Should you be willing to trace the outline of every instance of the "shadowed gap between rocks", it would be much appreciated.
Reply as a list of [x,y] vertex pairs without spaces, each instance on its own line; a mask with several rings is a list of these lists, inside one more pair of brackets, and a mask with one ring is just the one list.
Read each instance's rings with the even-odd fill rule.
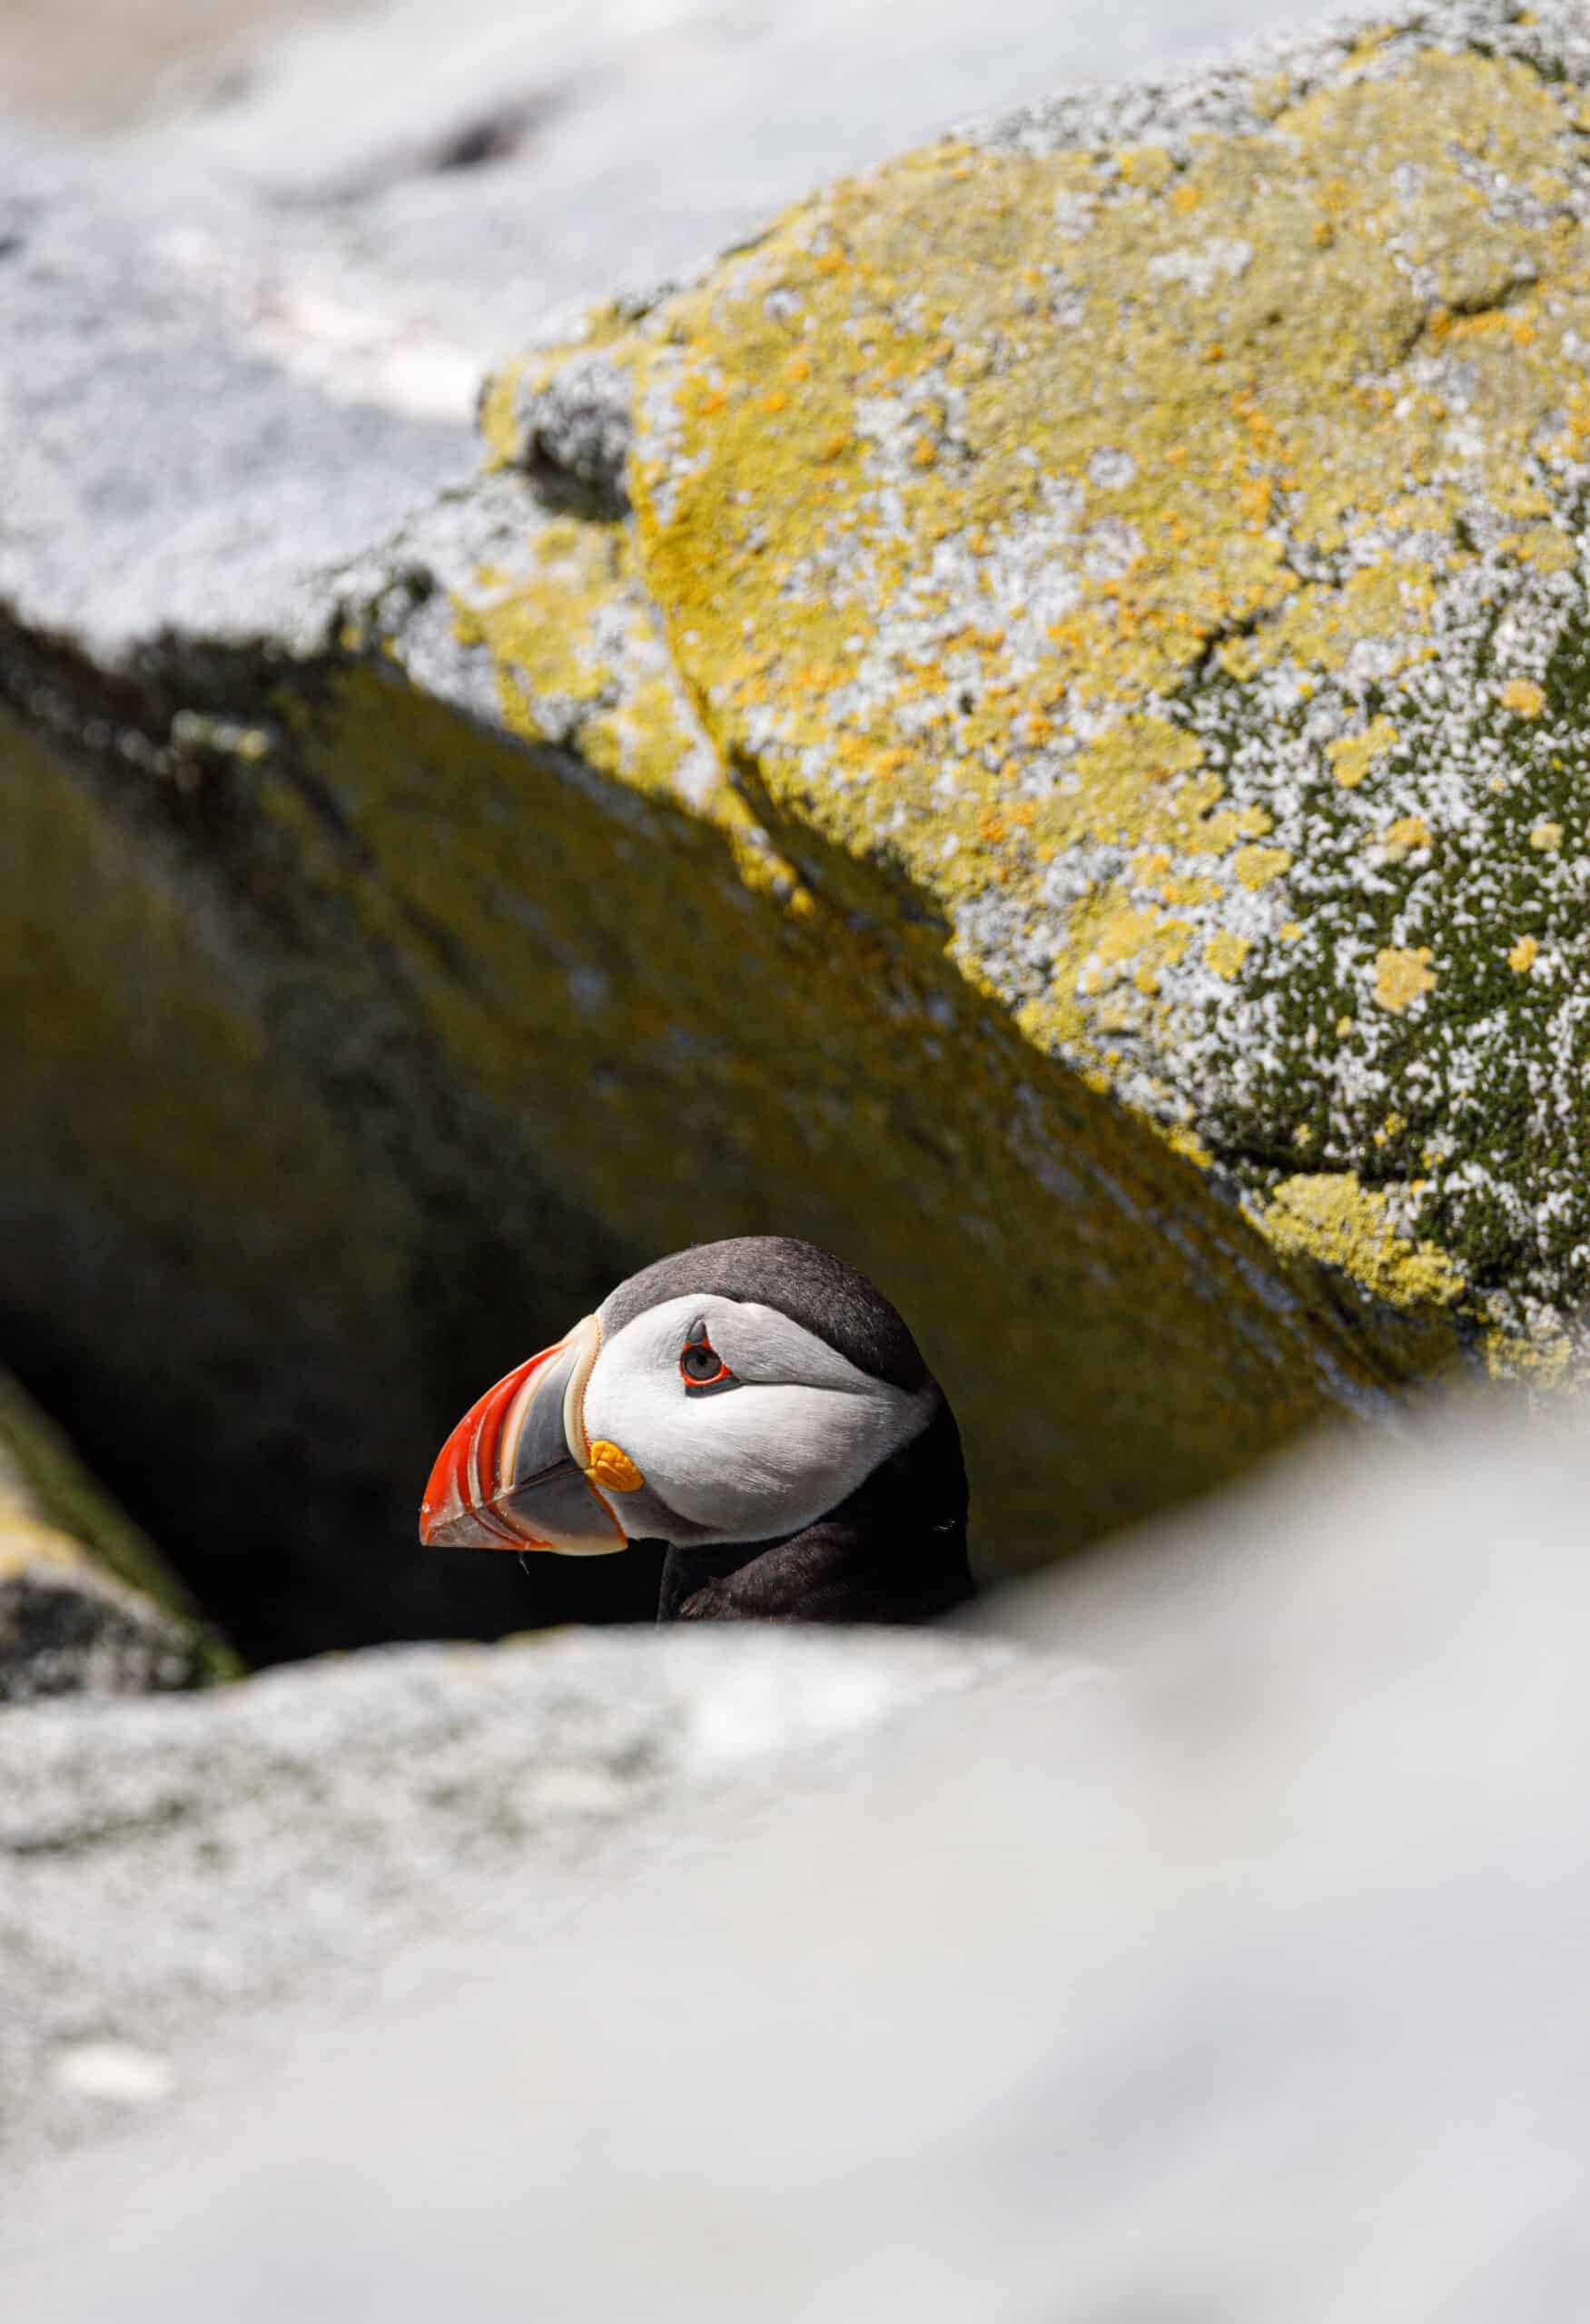
[[[9,845],[0,948],[21,1037],[12,1045],[0,1147],[0,1334],[10,1361],[251,1661],[390,1638],[500,1632],[548,1620],[645,1616],[656,1596],[639,1558],[586,1575],[548,1560],[528,1579],[510,1560],[426,1555],[414,1539],[414,1516],[431,1452],[457,1413],[555,1311],[581,1312],[633,1256],[596,1222],[499,1166],[505,1133],[447,1088],[376,947],[353,945],[333,901],[295,885],[296,843],[262,802],[276,773],[217,758],[183,787],[114,755],[61,750],[0,716],[0,772]],[[338,859],[358,860],[294,794],[299,818]],[[81,675],[74,703],[86,724],[93,679]],[[238,684],[232,708],[252,718],[261,704]]]
[[[960,978],[888,881],[805,832],[775,832],[801,862],[817,908],[802,919],[747,888],[721,835],[668,803],[620,788],[565,754],[511,743],[367,662],[272,670],[243,659],[210,665],[202,705],[269,735],[257,758],[213,750],[183,784],[12,726],[4,744],[15,887],[0,917],[25,1026],[5,1136],[0,1306],[9,1354],[247,1656],[262,1660],[385,1637],[499,1631],[552,1620],[645,1616],[655,1599],[649,1561],[439,1559],[413,1542],[413,1510],[439,1436],[483,1384],[583,1312],[638,1260],[687,1241],[776,1228],[833,1245],[885,1283],[911,1319],[960,1413],[973,1477],[975,1548],[985,1571],[1032,1566],[1231,1474],[1319,1413],[1376,1392],[1320,1305],[1309,1311],[1253,1231],[1155,1137],[1032,1049]],[[140,732],[161,734],[195,675],[179,667],[136,703]],[[97,707],[91,673],[54,673],[81,729]]]

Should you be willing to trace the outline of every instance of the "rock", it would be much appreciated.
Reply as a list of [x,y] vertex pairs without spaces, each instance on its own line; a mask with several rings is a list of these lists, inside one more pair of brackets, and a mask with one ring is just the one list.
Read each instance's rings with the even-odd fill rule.
[[[483,369],[549,310],[688,272],[823,178],[1079,76],[1141,71],[1146,52],[1169,64],[1311,11],[1303,0],[1170,0],[1110,25],[1058,20],[1046,0],[932,0],[904,21],[893,0],[541,0],[530,15],[515,0],[129,0],[90,45],[47,0],[14,0],[0,25],[0,91],[9,110],[97,126],[138,123],[101,152],[113,204],[179,210],[163,241],[200,312],[221,313],[272,363],[333,395],[463,427]],[[236,551],[247,565],[270,547],[270,535]]]
[[38,1708],[5,1714],[5,1802],[0,1812],[0,2138],[8,2181],[163,2101],[234,2087],[239,2044],[257,2063],[275,2051],[279,2026],[298,2009],[346,2010],[404,1974],[440,1935],[492,1916],[505,1877],[538,1863],[555,1911],[607,1846],[652,1846],[672,1801],[757,1785],[759,1768],[794,1771],[805,1757],[1012,1667],[1011,1649],[972,1640],[765,1629],[751,1630],[575,1633],[491,1649],[425,1647],[329,1659],[181,1702]]
[[[283,2010],[269,2067],[214,2024],[202,2093],[147,2116],[135,2139],[9,2176],[7,2290],[19,2312],[66,2324],[434,2317],[465,2319],[861,2316],[889,2324],[1059,2315],[1318,2324],[1341,2317],[1571,2315],[1590,2260],[1582,2186],[1587,2114],[1583,1799],[1590,1741],[1582,1671],[1590,1640],[1585,1439],[1472,1413],[1409,1446],[1309,1466],[1044,1590],[1022,1620],[1040,1650],[799,1770],[685,1798],[564,1872],[546,1855],[499,1876],[488,1915],[420,1948],[368,2011]],[[255,1942],[291,1946],[325,1895],[302,1876],[282,1888]],[[609,1643],[644,1685],[672,1641]],[[392,1802],[375,1786],[370,1848],[387,1861]],[[717,1674],[776,1642],[721,1636]],[[1055,1648],[1107,1675],[1059,1685]],[[531,1725],[518,1781],[563,1727]],[[407,1846],[424,1842],[398,1754]],[[472,1816],[473,1765],[446,1814]],[[157,2030],[110,2022],[142,2048]],[[480,1791],[501,1797],[494,1751]]]
[[627,466],[633,446],[629,383],[622,372],[597,353],[585,359],[576,355],[562,362],[546,379],[522,379],[513,404],[514,444],[517,463],[539,484],[541,497],[599,519],[618,520],[628,514]]
[[[1584,645],[1580,347],[1590,182],[1580,167],[1578,113],[1590,53],[1577,14],[1473,8],[1388,27],[1187,91],[1041,110],[825,192],[605,345],[633,379],[636,571],[723,763],[814,899],[842,890],[888,925],[904,900],[1031,1048],[1123,1107],[1239,1206],[1317,1310],[1338,1285],[1358,1356],[1403,1371],[1482,1342],[1501,1368],[1576,1375],[1575,1317],[1590,1290],[1578,991],[1589,860],[1579,805]],[[509,372],[488,409],[504,452],[524,377]],[[537,356],[537,396],[556,394],[556,368]]]
[[9,1376],[0,1372],[0,1705],[59,1695],[115,1695],[193,1687],[229,1673],[232,1659],[200,1622],[191,1601],[148,1542],[85,1474],[66,1443]]
[[[1585,1261],[1578,1017],[1576,300],[1586,182],[1573,115],[1590,69],[1576,14],[1474,4],[1173,85],[1074,97],[823,192],[679,290],[625,300],[501,371],[484,405],[489,470],[382,530],[359,508],[450,470],[457,438],[277,376],[261,339],[126,202],[112,282],[84,261],[84,304],[180,319],[206,402],[312,414],[223,506],[241,553],[206,627],[204,556],[189,537],[179,597],[147,517],[124,520],[114,417],[96,399],[94,446],[34,427],[18,504],[68,511],[5,568],[16,612],[0,635],[13,883],[0,906],[0,960],[49,1039],[9,1067],[0,1293],[50,1398],[248,1654],[647,1607],[649,1571],[422,1559],[411,1515],[439,1434],[483,1384],[589,1306],[636,1260],[696,1237],[778,1226],[840,1247],[898,1297],[963,1418],[984,1565],[1028,1566],[1221,1482],[1324,1414],[1376,1413],[1454,1361],[1573,1382]],[[180,369],[62,372],[159,403],[127,419],[172,437]],[[59,295],[23,251],[0,264],[11,348]],[[64,1114],[57,1056],[93,1058],[101,1111],[92,1141]],[[286,573],[302,502],[320,510],[308,549],[342,561],[301,583]],[[90,586],[79,547],[99,507],[114,554]]]
[[1109,22],[1060,15],[1044,0],[921,0],[906,17],[891,0],[540,0],[531,15],[515,0],[377,0],[377,5],[327,15],[257,54],[248,87],[157,123],[147,141],[163,170],[176,153],[268,196],[272,233],[248,249],[223,236],[244,273],[271,284],[281,340],[332,374],[402,317],[405,337],[493,361],[550,310],[685,275],[825,179],[1079,78],[1170,68],[1239,36],[1312,19],[1303,0],[1161,0]]
[[[304,577],[393,527],[416,497],[462,478],[471,465],[464,428],[403,410],[400,391],[332,394],[284,362],[265,319],[249,306],[242,255],[272,231],[258,202],[192,165],[142,172],[118,154],[54,140],[0,119],[0,320],[7,352],[0,379],[13,483],[0,557],[0,596],[32,638],[60,641],[135,685],[141,656],[186,645],[191,666],[265,640],[287,651],[301,634]],[[139,724],[136,697],[102,705],[112,732]]]

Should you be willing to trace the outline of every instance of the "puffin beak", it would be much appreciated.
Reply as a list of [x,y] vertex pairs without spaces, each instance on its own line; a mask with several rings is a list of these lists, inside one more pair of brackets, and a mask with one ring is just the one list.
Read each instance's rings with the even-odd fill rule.
[[612,1461],[618,1448],[588,1443],[583,1423],[584,1393],[601,1343],[595,1316],[587,1316],[567,1337],[509,1373],[478,1401],[450,1434],[437,1459],[420,1508],[420,1538],[427,1545],[522,1551],[547,1550],[568,1555],[607,1555],[627,1547],[626,1532],[600,1487],[634,1489]]

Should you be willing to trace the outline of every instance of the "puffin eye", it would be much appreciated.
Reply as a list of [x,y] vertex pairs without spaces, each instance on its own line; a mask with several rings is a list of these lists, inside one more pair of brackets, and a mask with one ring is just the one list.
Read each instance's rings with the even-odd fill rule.
[[717,1386],[731,1381],[734,1377],[708,1340],[701,1336],[687,1343],[682,1351],[679,1363],[680,1373],[687,1387]]

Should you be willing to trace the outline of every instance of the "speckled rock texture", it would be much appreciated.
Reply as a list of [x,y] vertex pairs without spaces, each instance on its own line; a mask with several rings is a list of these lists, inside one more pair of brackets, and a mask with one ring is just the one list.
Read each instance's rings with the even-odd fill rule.
[[[0,900],[0,956],[49,1030],[11,1071],[0,1294],[110,1482],[137,1472],[150,1524],[247,1653],[647,1607],[649,1571],[420,1558],[411,1516],[439,1434],[482,1384],[588,1307],[636,1260],[697,1237],[776,1228],[837,1246],[897,1297],[958,1409],[973,1470],[975,1551],[990,1571],[1030,1565],[1228,1478],[1322,1414],[1381,1414],[1454,1363],[1574,1383],[1585,1290],[1581,747],[1581,315],[1590,342],[1590,182],[1580,123],[1590,53],[1580,11],[1467,0],[1163,87],[1088,94],[943,143],[818,194],[668,293],[627,299],[499,370],[484,399],[485,471],[354,540],[353,511],[391,478],[341,434],[281,433],[341,476],[332,565],[298,584],[240,554],[208,640],[188,575],[180,623],[140,634],[113,590],[75,638],[59,611],[0,626],[15,885]],[[76,1135],[53,1062],[67,1042],[114,1086],[98,1145]],[[432,478],[452,444],[389,414],[373,438]],[[215,331],[256,389],[263,352]],[[171,298],[169,233],[146,254]]]
[[0,1706],[67,1695],[123,1695],[194,1687],[229,1673],[232,1659],[199,1621],[192,1602],[154,1551],[84,1472],[66,1442],[10,1376],[0,1371]]
[[[1460,1425],[1282,1477],[1034,1588],[1022,1660],[845,1741],[679,1789],[658,1815],[625,1817],[571,1866],[537,1838],[586,1721],[525,1716],[518,1768],[497,1721],[478,1777],[456,1744],[438,1753],[439,1805],[376,1773],[359,1840],[376,1865],[435,1863],[436,1943],[413,1945],[363,2008],[268,2004],[274,2060],[242,2043],[246,2010],[189,2001],[202,2027],[163,2095],[106,2044],[165,2021],[85,2009],[55,2070],[138,2131],[78,2155],[8,2160],[0,2267],[15,2313],[55,2324],[367,2324],[657,2321],[661,2324],[948,2324],[1154,2319],[1156,2324],[1479,2324],[1578,2316],[1590,2262],[1583,2162],[1590,2124],[1584,1796],[1590,1761],[1589,1447],[1575,1433],[1465,1413]],[[252,1929],[250,1957],[288,1956],[350,1876],[321,1866],[312,1833],[267,1842],[292,1869]],[[118,1831],[23,1866],[45,1895],[87,1896],[140,1843]],[[526,1829],[516,1871],[492,1833],[460,1867],[430,1853],[438,1829],[476,1830],[475,1802]],[[145,1955],[109,1991],[155,1986],[191,1934],[161,1951],[143,1909],[129,1923]],[[783,1640],[719,1634],[717,1671],[749,1675]],[[649,1701],[667,1639],[634,1641],[627,1679]],[[212,1919],[220,1985],[232,1955],[232,1859]],[[16,1715],[52,1730],[52,1761],[70,1751],[64,1713]],[[147,1861],[181,1862],[179,1836],[148,1832]],[[182,1705],[138,1709],[138,1727],[193,1715]],[[70,1838],[51,1810],[22,1831]]]

